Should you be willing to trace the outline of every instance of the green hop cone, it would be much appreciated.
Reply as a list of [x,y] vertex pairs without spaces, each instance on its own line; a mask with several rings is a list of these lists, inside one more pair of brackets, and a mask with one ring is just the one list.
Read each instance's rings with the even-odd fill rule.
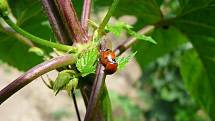
[[60,72],[59,72],[57,77],[54,83],[53,88],[54,92],[57,92],[55,94],[57,95],[60,90],[63,90],[73,77],[73,75],[76,73],[72,70],[65,70]]
[[70,94],[71,96],[71,91],[74,91],[76,88],[78,84],[78,78],[74,78],[70,80],[70,81],[66,86],[66,90],[69,96]]
[[4,16],[3,17],[8,15],[9,11],[8,13],[9,9],[9,6],[7,2],[7,0],[0,0],[0,16]]

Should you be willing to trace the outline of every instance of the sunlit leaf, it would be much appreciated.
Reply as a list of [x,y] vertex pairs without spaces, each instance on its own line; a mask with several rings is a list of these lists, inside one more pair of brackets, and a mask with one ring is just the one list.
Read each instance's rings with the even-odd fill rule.
[[81,73],[82,76],[85,76],[91,73],[95,73],[96,66],[96,62],[98,58],[98,52],[97,48],[93,48],[93,49],[87,51],[82,54],[81,55],[81,56],[77,61],[76,65],[78,69]]
[[137,52],[131,54],[126,57],[118,57],[117,56],[116,61],[118,64],[118,68],[119,70],[123,69],[128,62],[135,56]]

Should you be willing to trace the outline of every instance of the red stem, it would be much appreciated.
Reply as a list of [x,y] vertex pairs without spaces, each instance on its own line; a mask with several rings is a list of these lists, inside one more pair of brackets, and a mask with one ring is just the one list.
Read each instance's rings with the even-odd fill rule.
[[43,7],[45,12],[47,15],[51,26],[57,38],[60,43],[67,44],[71,45],[72,43],[72,38],[69,37],[71,36],[69,36],[65,26],[64,25],[56,6],[53,0],[42,0]]
[[84,43],[88,41],[88,37],[86,31],[81,27],[80,23],[76,14],[76,12],[71,1],[69,0],[55,0],[57,4],[59,10],[63,19],[64,19],[64,23],[66,23],[68,31],[69,31],[71,36],[74,38],[74,42],[77,43]]
[[98,64],[96,73],[96,77],[93,83],[93,85],[90,97],[87,108],[85,116],[84,121],[91,121],[95,120],[95,117],[99,115],[95,115],[98,113],[98,103],[102,93],[102,89],[104,85],[106,76],[104,72],[104,67],[100,64]]
[[31,82],[38,77],[48,72],[57,68],[62,67],[67,65],[72,64],[75,62],[75,58],[71,55],[63,55],[65,56],[60,56],[44,62],[36,66],[29,70],[25,73],[12,82],[0,91],[0,104],[1,104],[11,96],[19,90]]
[[90,17],[91,4],[91,0],[84,0],[84,2],[82,14],[82,21],[81,19],[82,26],[87,33],[88,30],[88,20]]

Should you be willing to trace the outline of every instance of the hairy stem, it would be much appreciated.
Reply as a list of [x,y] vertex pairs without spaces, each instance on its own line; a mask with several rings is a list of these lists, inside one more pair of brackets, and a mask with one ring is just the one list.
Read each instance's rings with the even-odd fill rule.
[[119,1],[120,0],[114,0],[111,6],[108,11],[108,12],[104,18],[98,29],[98,34],[101,35],[102,35],[102,34],[104,30],[106,25],[110,19],[112,15],[116,8]]
[[[115,48],[114,51],[117,56],[121,55],[121,54],[129,48],[135,43],[137,39],[135,37],[132,37],[128,38],[128,39],[124,41]],[[154,29],[154,26],[153,25],[149,25],[147,26],[146,26],[139,31],[138,33],[141,34],[146,34]]]
[[67,54],[69,55],[60,56],[44,62],[36,66],[29,70],[25,73],[12,82],[0,91],[0,104],[1,104],[11,96],[19,90],[28,84],[35,79],[44,74],[48,72],[57,68],[65,66],[70,64],[74,64],[76,59],[76,58],[71,55]]
[[55,43],[42,39],[31,34],[22,29],[18,26],[8,17],[7,17],[2,18],[6,21],[6,23],[18,33],[27,38],[38,44],[40,44],[48,47],[55,48],[62,51],[71,51],[73,52],[77,50],[73,47],[65,45]]
[[104,70],[104,67],[100,64],[98,64],[96,73],[96,77],[93,83],[93,85],[90,97],[87,108],[85,116],[84,121],[91,121],[95,120],[97,111],[98,110],[97,106],[98,107],[99,100],[101,96],[105,81],[106,76],[103,70]]
[[84,0],[84,2],[82,14],[82,19],[81,20],[82,26],[87,33],[88,30],[88,21],[90,17],[91,5],[91,0]]
[[64,21],[69,32],[71,37],[74,38],[74,42],[77,43],[84,43],[88,41],[88,37],[86,31],[82,28],[77,16],[76,12],[71,1],[69,0],[55,0],[55,4],[56,3],[59,10],[62,18]]
[[72,43],[72,38],[70,38],[66,29],[60,16],[59,11],[58,11],[56,6],[53,0],[42,0],[42,2],[44,10],[48,17],[50,25],[51,25],[52,29],[54,32],[59,42],[64,44],[71,45]]

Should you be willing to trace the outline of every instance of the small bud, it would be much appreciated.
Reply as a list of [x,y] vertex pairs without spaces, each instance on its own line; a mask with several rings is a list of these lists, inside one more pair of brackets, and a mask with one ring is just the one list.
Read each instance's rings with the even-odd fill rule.
[[70,94],[71,96],[71,91],[74,91],[76,88],[78,84],[78,78],[74,78],[70,80],[70,81],[66,86],[66,90],[69,96]]
[[59,91],[63,89],[66,85],[67,84],[68,84],[71,79],[71,74],[68,73],[67,70],[66,70],[59,72],[57,77],[54,83],[53,88],[54,92],[56,92],[56,96],[57,95]]
[[44,56],[45,53],[44,52],[41,48],[36,47],[32,47],[27,51],[32,52],[38,55],[39,56]]
[[9,11],[9,7],[7,1],[8,0],[0,0],[0,16],[7,16],[9,12],[7,11]]

